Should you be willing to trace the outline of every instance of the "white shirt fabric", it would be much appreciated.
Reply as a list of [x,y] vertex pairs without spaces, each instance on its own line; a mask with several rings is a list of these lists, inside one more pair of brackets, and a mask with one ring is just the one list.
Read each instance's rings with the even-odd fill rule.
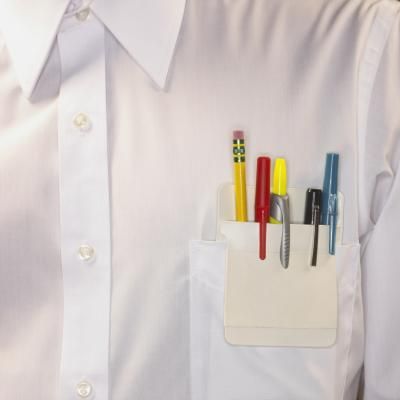
[[[396,248],[399,235],[400,87],[400,4],[390,0],[276,0],[210,1],[198,0],[104,1],[0,0],[0,399],[187,400],[356,400],[400,400],[400,363],[399,262]],[[340,153],[339,189],[344,195],[343,243],[338,246],[338,330],[336,343],[328,349],[232,346],[223,339],[224,246],[216,240],[216,192],[222,183],[232,181],[231,134],[238,127],[246,132],[248,183],[255,183],[255,158],[260,154],[287,158],[289,187],[321,187],[326,152]]]

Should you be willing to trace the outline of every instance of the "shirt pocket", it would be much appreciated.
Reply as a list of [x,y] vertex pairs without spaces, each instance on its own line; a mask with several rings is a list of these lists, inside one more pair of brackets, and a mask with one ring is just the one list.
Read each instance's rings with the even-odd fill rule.
[[[191,343],[190,347],[191,359],[191,380],[192,400],[300,400],[341,399],[346,377],[347,362],[352,332],[353,311],[357,285],[359,278],[359,243],[345,244],[337,243],[336,248],[335,262],[337,286],[337,328],[334,344],[328,347],[303,347],[295,346],[287,347],[250,345],[232,345],[225,339],[224,322],[225,287],[229,244],[229,236],[226,240],[206,241],[196,240],[190,242],[191,300]],[[247,235],[248,226],[242,228],[239,223],[234,229],[244,230],[238,234]],[[300,230],[292,238],[292,242],[301,234]]]

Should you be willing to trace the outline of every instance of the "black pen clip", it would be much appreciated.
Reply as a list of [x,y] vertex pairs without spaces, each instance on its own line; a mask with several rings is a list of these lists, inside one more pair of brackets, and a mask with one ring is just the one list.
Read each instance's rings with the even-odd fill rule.
[[322,192],[320,189],[316,189],[308,188],[306,195],[306,200],[304,222],[306,224],[311,224],[314,226],[313,235],[313,245],[311,261],[311,266],[317,266],[318,241],[319,235],[320,216],[321,206]]
[[313,215],[314,223],[313,245],[312,259],[311,266],[316,266],[317,264],[318,243],[319,229],[320,213],[320,209],[319,205],[314,205]]

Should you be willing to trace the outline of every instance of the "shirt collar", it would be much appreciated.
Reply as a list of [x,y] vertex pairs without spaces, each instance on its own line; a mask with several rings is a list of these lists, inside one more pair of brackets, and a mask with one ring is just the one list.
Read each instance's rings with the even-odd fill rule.
[[[132,57],[154,81],[160,88],[164,88],[170,63],[173,55],[183,16],[186,0],[115,0],[111,2],[107,0],[94,0],[91,6],[92,10],[111,32]],[[0,0],[0,26],[21,86],[24,93],[27,97],[31,97],[52,48],[57,32],[65,11],[69,4],[69,0]]]

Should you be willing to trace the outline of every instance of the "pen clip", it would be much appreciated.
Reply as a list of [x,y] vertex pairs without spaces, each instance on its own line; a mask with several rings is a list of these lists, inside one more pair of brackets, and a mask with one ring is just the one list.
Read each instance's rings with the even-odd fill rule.
[[314,230],[313,235],[313,248],[311,266],[316,266],[317,264],[318,243],[319,233],[320,210],[320,208],[318,205],[315,205],[313,209]]
[[316,266],[317,264],[318,243],[319,231],[319,227],[321,220],[321,210],[322,190],[313,188],[308,188],[306,194],[306,198],[304,220],[304,224],[314,225],[313,232],[313,240],[311,260],[310,262],[311,266]]
[[336,215],[337,213],[337,194],[335,193],[330,193],[328,199],[328,215]]
[[261,156],[257,160],[257,177],[255,199],[255,221],[259,223],[259,256],[262,261],[266,258],[266,239],[267,221],[269,220],[270,206],[270,158]]
[[261,217],[259,223],[259,257],[261,260],[265,260],[266,256],[266,247],[267,223],[267,219],[265,210],[261,210]]
[[328,203],[328,207],[329,229],[329,254],[334,255],[335,253],[336,232],[337,212],[337,194],[334,193],[329,195]]
[[286,269],[289,265],[290,249],[290,218],[289,199],[288,195],[280,196],[272,193],[271,198],[271,216],[277,220],[282,223],[282,231],[280,249],[280,258],[282,266]]

